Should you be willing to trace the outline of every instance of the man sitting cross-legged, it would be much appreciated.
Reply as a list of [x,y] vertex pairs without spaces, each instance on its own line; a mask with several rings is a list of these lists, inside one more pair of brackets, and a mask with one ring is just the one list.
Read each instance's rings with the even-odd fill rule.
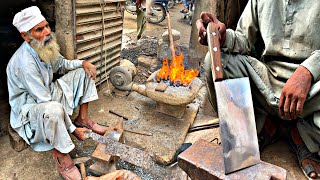
[[[99,98],[98,97],[94,81],[96,77],[96,67],[87,61],[79,60],[66,60],[59,52],[59,47],[56,41],[54,33],[51,30],[48,23],[42,15],[38,7],[33,6],[23,10],[15,15],[13,20],[13,24],[19,31],[23,39],[25,40],[18,50],[14,53],[7,66],[7,72],[9,96],[9,102],[11,107],[10,124],[15,131],[36,151],[47,151],[53,149],[53,156],[59,171],[65,179],[81,179],[81,175],[68,154],[75,146],[70,137],[69,133],[73,134],[80,140],[84,140],[87,138],[84,133],[89,131],[93,131],[100,134],[105,134],[106,128],[95,123],[88,118],[88,103]],[[78,116],[73,124],[69,116],[79,104],[80,110]],[[53,82],[53,73],[65,74],[62,77]]]

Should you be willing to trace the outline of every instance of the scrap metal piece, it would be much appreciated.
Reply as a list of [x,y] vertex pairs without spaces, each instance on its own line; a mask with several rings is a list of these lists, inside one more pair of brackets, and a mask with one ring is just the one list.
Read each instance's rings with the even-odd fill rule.
[[183,152],[178,156],[178,163],[179,167],[183,169],[188,175],[192,180],[213,179],[236,180],[265,180],[276,179],[285,180],[287,176],[287,171],[280,167],[261,161],[260,163],[250,167],[225,175],[224,170],[224,162],[222,152],[222,146],[216,145],[204,140],[197,140],[193,145]]
[[171,170],[155,163],[153,160],[152,156],[147,153],[146,152],[136,148],[123,144],[106,137],[100,135],[93,132],[86,132],[85,135],[92,138],[95,141],[106,144],[105,152],[113,156],[117,156],[121,158],[121,159],[134,165],[138,166],[142,168],[146,171],[164,179],[169,179],[171,175]]
[[191,133],[189,132],[193,132],[201,130],[209,129],[219,127],[219,122],[217,122],[213,123],[207,124],[196,126],[189,128],[188,132]]
[[120,90],[127,91],[131,90],[132,84],[132,80],[133,72],[130,68],[122,66],[117,66],[113,68],[112,68],[110,72],[110,79],[113,86]]

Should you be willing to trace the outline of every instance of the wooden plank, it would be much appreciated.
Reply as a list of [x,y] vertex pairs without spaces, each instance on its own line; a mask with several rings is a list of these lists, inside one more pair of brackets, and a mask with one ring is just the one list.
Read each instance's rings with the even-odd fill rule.
[[[76,18],[76,25],[87,24],[87,23],[100,22],[102,21],[102,18],[101,14],[92,14],[88,15],[78,16]],[[112,11],[110,12],[104,12],[103,14],[104,16],[104,20],[117,19],[122,17],[122,14],[116,11]]]
[[[81,6],[96,5],[101,3],[101,0],[76,0],[76,4],[77,8],[79,6]],[[127,0],[105,0],[102,2],[107,3],[115,3],[120,2],[124,2]]]
[[[102,57],[101,54],[97,54],[93,56],[87,58],[88,61],[92,63],[96,63],[97,62],[98,64],[101,59],[105,59],[105,56],[107,60],[111,59],[113,59],[109,57],[112,56],[115,54],[117,54],[121,52],[121,45],[120,45],[116,47],[107,51],[107,53],[103,53]],[[104,64],[104,61],[101,63]]]
[[[80,59],[88,59],[86,58],[91,57],[97,54],[100,54],[101,53],[100,48],[98,48],[93,51],[89,51],[88,53],[88,51],[82,52],[77,54],[77,58]],[[115,41],[108,43],[104,45],[103,51],[108,51],[106,50],[112,49],[117,46],[122,44],[120,40],[121,40],[120,38],[119,41]],[[108,59],[111,57],[107,58]]]
[[[120,57],[120,52],[115,52],[117,53],[109,53],[107,58],[105,62],[105,59],[104,58],[100,59],[102,60],[95,63],[93,63],[91,62],[91,63],[95,65],[97,70],[103,69],[115,60]],[[88,60],[90,61],[92,60]]]
[[[102,14],[101,13],[102,7],[101,9],[100,3],[99,5],[95,5],[81,6],[76,8],[76,13],[77,17],[79,15],[84,15],[98,13]],[[103,6],[104,10],[104,12],[115,11],[118,9],[117,4],[115,3],[111,4],[107,4]]]
[[111,68],[118,64],[119,64],[122,38],[123,24],[123,14],[122,9],[124,4],[125,0],[74,0],[72,9],[73,11],[73,25],[74,29],[73,36],[74,48],[73,59],[81,59],[86,60],[97,66],[97,78],[95,81],[96,86],[106,81]]
[[[78,45],[77,52],[78,53],[94,49],[94,48],[101,47],[101,39],[97,39],[95,40],[81,44]],[[110,43],[117,40],[121,39],[122,34],[118,33],[119,34],[115,34],[111,36],[106,37],[103,43],[104,44]]]
[[[76,36],[77,41],[75,42],[78,44],[94,40],[95,39],[99,39],[103,38],[101,29],[100,31],[90,32],[85,34],[79,35]],[[104,36],[108,37],[108,36],[123,32],[122,31],[122,26],[118,26],[107,29],[109,28],[105,29],[105,31]]]
[[[76,34],[78,35],[87,33],[92,32],[101,31],[102,29],[102,23],[100,22],[95,22],[97,23],[93,23],[82,25],[78,25],[76,30]],[[121,18],[117,18],[119,19],[114,19],[111,21],[105,21],[105,29],[112,27],[121,26],[122,26],[123,22]]]

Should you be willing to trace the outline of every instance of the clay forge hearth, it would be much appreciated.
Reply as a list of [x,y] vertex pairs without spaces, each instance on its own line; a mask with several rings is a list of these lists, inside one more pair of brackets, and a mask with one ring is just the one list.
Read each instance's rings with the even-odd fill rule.
[[163,81],[159,82],[157,80],[157,75],[158,71],[156,71],[150,75],[150,76],[147,80],[146,84],[137,84],[131,81],[134,74],[134,70],[126,66],[117,66],[111,70],[110,75],[110,79],[115,88],[119,90],[126,91],[133,91],[137,92],[154,100],[157,102],[156,110],[159,112],[178,118],[182,117],[187,107],[187,105],[193,101],[197,95],[202,85],[202,81],[198,77],[194,78],[188,86],[172,86],[168,81],[166,86],[159,91],[159,86],[163,86],[164,82]]
[[[145,96],[149,97],[157,102],[156,110],[165,114],[180,118],[182,117],[186,109],[188,104],[192,102],[195,98],[200,88],[201,88],[202,82],[198,77],[194,78],[191,83],[187,86],[174,86],[167,84],[169,86],[163,90],[159,91],[158,89],[159,85],[165,82],[157,82],[156,78],[158,70],[149,77],[146,83],[145,88]],[[134,85],[132,88],[134,91],[136,88]]]

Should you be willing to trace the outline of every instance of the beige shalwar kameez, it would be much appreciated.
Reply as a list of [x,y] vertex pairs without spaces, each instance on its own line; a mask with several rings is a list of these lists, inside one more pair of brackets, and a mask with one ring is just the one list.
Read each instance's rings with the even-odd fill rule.
[[[224,51],[222,54],[222,61],[225,78],[230,78],[249,77],[251,82],[253,98],[255,106],[255,112],[257,128],[260,132],[264,122],[263,116],[270,114],[273,116],[280,117],[278,113],[278,105],[282,88],[298,66],[303,66],[309,70],[313,77],[313,83],[304,106],[303,113],[298,122],[298,127],[300,134],[309,150],[313,153],[317,152],[320,154],[320,84],[319,80],[320,68],[320,1],[296,0],[279,0],[275,1],[263,0],[249,0],[249,1],[238,23],[236,30],[227,29],[226,39],[225,44],[221,46]],[[213,83],[210,69],[211,63],[208,54],[205,60],[205,67],[207,74],[208,89],[211,102],[215,102]],[[258,60],[248,55],[253,48],[258,37],[261,37],[265,46],[261,59]]]

